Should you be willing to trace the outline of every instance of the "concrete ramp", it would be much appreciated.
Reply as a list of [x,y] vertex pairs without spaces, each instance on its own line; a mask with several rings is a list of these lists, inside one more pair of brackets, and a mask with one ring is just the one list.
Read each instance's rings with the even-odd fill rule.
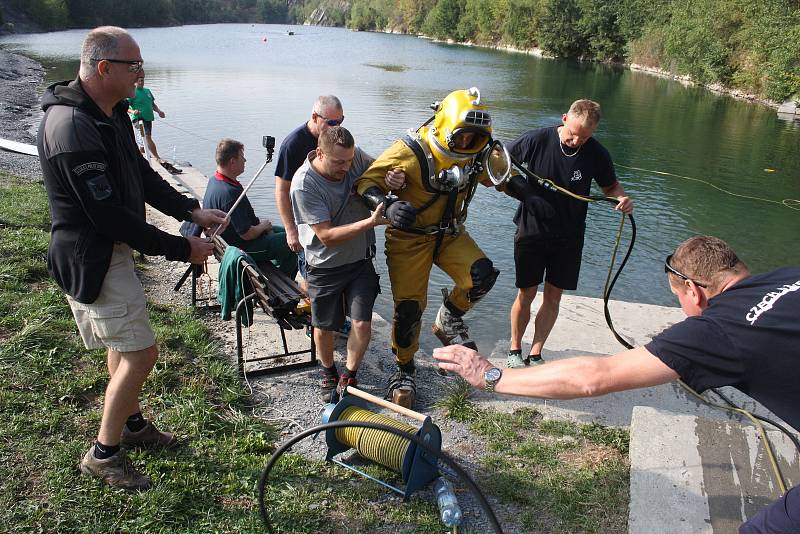
[[38,157],[37,147],[33,145],[5,139],[0,139],[0,149],[10,152],[26,155]]
[[[691,415],[679,415],[650,407],[636,406],[632,414],[630,451],[631,469],[631,497],[629,523],[629,534],[680,533],[728,534],[737,532],[740,524],[781,495],[763,443],[756,428],[729,421],[713,420]],[[765,425],[788,488],[800,483],[800,468],[798,452],[787,437]]]

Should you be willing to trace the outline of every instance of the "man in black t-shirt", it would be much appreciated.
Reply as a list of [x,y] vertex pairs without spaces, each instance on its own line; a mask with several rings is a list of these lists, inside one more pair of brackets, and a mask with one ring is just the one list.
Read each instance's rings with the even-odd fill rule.
[[275,188],[276,202],[281,219],[286,230],[286,240],[289,247],[293,252],[300,252],[302,248],[299,241],[298,232],[293,216],[290,195],[290,188],[292,179],[296,171],[303,163],[310,152],[316,149],[320,133],[330,127],[340,125],[344,120],[343,108],[341,102],[336,96],[330,95],[318,96],[314,103],[311,116],[308,121],[291,132],[281,144],[276,165],[275,174],[276,183]]
[[[684,242],[665,260],[671,291],[675,294],[688,318],[657,335],[647,345],[604,358],[586,356],[562,359],[537,368],[500,370],[473,350],[457,345],[434,350],[434,355],[443,369],[457,372],[474,386],[492,391],[550,399],[571,399],[657,385],[681,379],[699,393],[711,387],[732,386],[755,399],[800,432],[800,280],[800,267],[788,267],[753,276],[725,242],[710,236],[696,236]],[[740,534],[800,532],[800,486],[795,486],[780,499],[751,518],[740,529]]]
[[[540,201],[536,209],[529,209],[533,204],[523,198],[513,220],[517,225],[514,250],[517,294],[510,313],[511,337],[507,366],[512,367],[544,363],[540,353],[557,319],[562,291],[576,289],[579,275],[583,246],[587,203],[564,195],[536,188],[536,193],[549,207],[542,210]],[[596,181],[605,195],[617,198],[619,202],[616,208],[627,214],[633,211],[633,201],[625,195],[622,185],[618,182],[609,152],[592,135],[600,120],[600,105],[590,100],[578,100],[572,104],[568,112],[562,116],[562,125],[532,130],[524,134],[508,146],[509,153],[533,172],[578,195],[589,195],[592,180]],[[545,281],[542,304],[536,315],[533,342],[528,356],[522,360],[521,340],[530,320],[530,309],[539,285]]]

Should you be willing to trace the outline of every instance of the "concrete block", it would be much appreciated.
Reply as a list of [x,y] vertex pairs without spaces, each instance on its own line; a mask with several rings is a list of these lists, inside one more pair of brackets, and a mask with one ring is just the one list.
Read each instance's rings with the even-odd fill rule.
[[[740,524],[781,495],[763,443],[755,427],[728,421],[712,420],[690,415],[678,415],[653,408],[637,406],[633,411],[631,423],[631,494],[629,529],[630,534],[675,533],[736,533]],[[768,436],[789,488],[800,482],[799,454],[789,439],[778,431],[768,430]]]

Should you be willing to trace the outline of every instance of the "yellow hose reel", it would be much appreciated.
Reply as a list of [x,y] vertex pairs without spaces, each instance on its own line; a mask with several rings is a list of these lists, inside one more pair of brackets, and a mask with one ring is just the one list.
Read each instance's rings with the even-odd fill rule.
[[[328,449],[326,459],[378,483],[402,495],[406,501],[413,492],[425,486],[439,476],[438,459],[409,440],[384,431],[365,428],[347,427],[327,430],[325,438]],[[322,418],[323,424],[338,421],[359,421],[377,423],[393,427],[420,438],[435,451],[441,451],[441,431],[428,416],[391,403],[353,387],[347,387],[338,403],[326,405]],[[354,448],[360,455],[401,475],[405,489],[395,487],[335,458],[334,456]],[[421,422],[422,426],[418,428],[385,415],[372,412],[367,409],[369,402]]]

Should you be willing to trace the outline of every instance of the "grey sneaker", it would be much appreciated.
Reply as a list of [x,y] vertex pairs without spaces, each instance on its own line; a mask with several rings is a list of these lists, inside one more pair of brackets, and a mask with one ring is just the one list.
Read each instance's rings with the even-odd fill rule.
[[434,335],[446,346],[456,344],[462,344],[477,351],[477,346],[469,337],[469,333],[468,328],[464,322],[462,317],[454,315],[443,303],[439,309],[432,328]]
[[137,432],[132,432],[124,425],[121,438],[121,445],[128,448],[144,447],[145,448],[171,448],[177,445],[178,442],[173,433],[159,431],[149,420],[145,427],[141,430]]
[[506,365],[509,368],[519,368],[527,366],[529,362],[528,358],[523,359],[520,351],[508,351]]
[[530,365],[541,365],[545,363],[545,360],[541,357],[542,356],[538,354],[536,355],[529,355],[528,359],[530,363]]
[[93,444],[80,463],[79,468],[83,474],[90,475],[100,479],[111,486],[128,490],[143,491],[151,487],[151,480],[134,469],[126,454],[125,449],[121,448],[117,453],[106,459],[97,459],[94,454],[94,448]]

